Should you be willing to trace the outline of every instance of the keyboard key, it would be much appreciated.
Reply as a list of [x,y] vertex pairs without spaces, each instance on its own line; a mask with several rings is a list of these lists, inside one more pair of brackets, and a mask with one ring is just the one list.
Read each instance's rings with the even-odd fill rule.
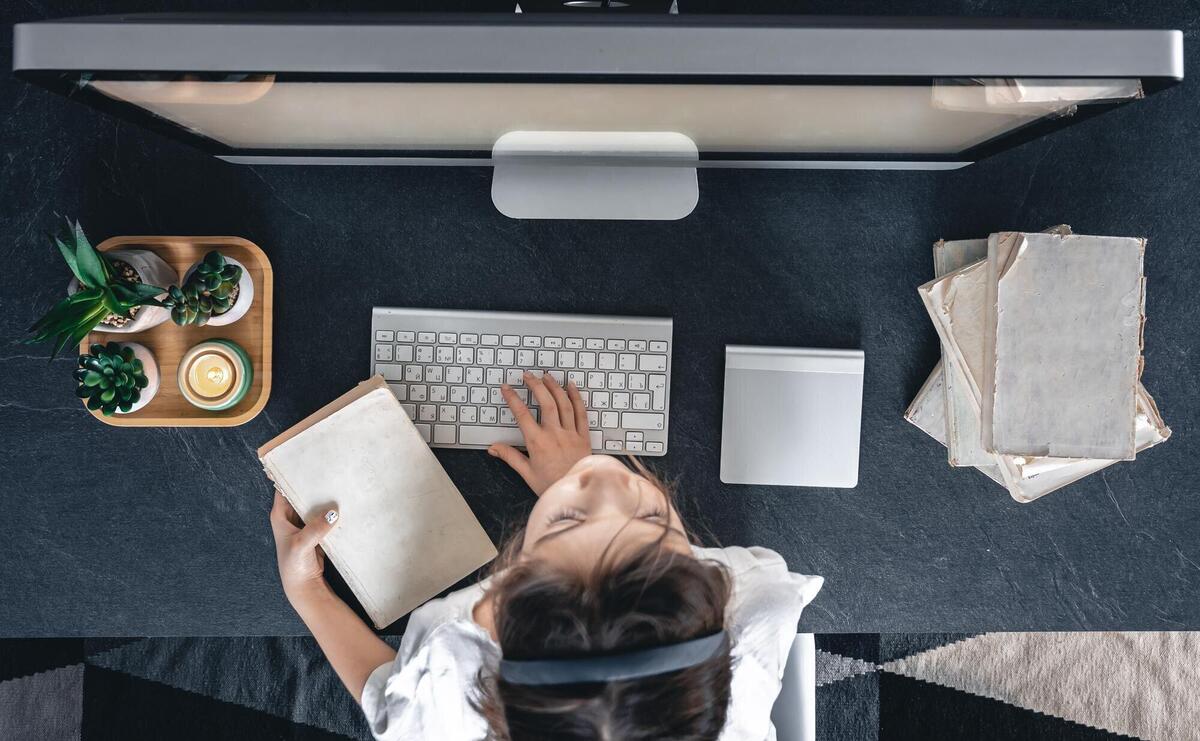
[[537,365],[541,368],[551,368],[555,366],[556,358],[556,353],[552,350],[541,350],[537,352]]
[[634,393],[632,398],[633,408],[634,410],[643,411],[650,409],[651,397],[649,393]]
[[395,355],[394,359],[399,362],[412,362],[413,358],[413,345],[397,345],[395,348]]
[[425,380],[432,383],[441,383],[443,379],[443,368],[440,366],[427,366],[424,371],[425,375]]
[[635,352],[645,352],[647,349],[647,342],[644,340],[629,340],[628,345],[628,350]]
[[425,401],[427,398],[428,387],[422,383],[418,385],[413,385],[409,387],[409,397],[410,401],[419,402]]
[[581,389],[586,386],[586,374],[581,371],[568,371],[567,376],[568,382],[573,383],[576,387]]
[[578,367],[582,369],[592,369],[596,368],[597,357],[595,352],[580,352],[578,355]]
[[625,410],[629,409],[630,401],[630,395],[626,392],[613,392],[611,399],[611,408],[618,410]]
[[407,386],[404,384],[388,384],[390,389],[399,401],[406,401],[407,397]]
[[651,372],[658,371],[666,371],[667,359],[666,355],[642,355],[638,357],[639,365],[639,370],[644,371]]
[[383,376],[388,381],[400,381],[404,379],[404,366],[393,364],[376,364],[375,371]]
[[429,400],[432,402],[445,402],[448,398],[448,388],[443,385],[434,385],[429,387]]
[[587,374],[587,385],[589,389],[601,389],[605,387],[605,376],[604,372],[594,371]]
[[500,424],[505,425],[515,425],[516,423],[515,417],[510,409],[506,407],[501,407],[499,412],[500,416]]
[[443,444],[447,445],[455,443],[456,434],[456,429],[454,425],[439,424],[434,426],[434,433],[433,442],[437,444]]
[[643,442],[637,441],[629,441],[627,440],[625,444],[626,450],[629,452],[641,452],[643,449]]
[[490,386],[498,386],[505,382],[504,377],[504,370],[500,368],[496,368],[487,368],[485,372],[486,383]]
[[[475,350],[470,347],[458,347],[456,353],[455,362],[461,365],[469,365],[475,363]],[[484,361],[480,361],[482,365]]]
[[452,405],[441,405],[439,408],[439,421],[444,422],[457,422],[457,407]]
[[504,406],[506,403],[504,399],[500,388],[496,387],[489,387],[489,398],[487,403],[499,406]]
[[436,349],[436,362],[444,364],[448,364],[454,362],[454,348],[447,346],[438,346]]
[[376,342],[387,343],[393,342],[395,338],[395,334],[393,330],[376,330],[375,337]]
[[607,349],[614,351],[626,350],[626,341],[622,339],[609,339],[607,342]]
[[421,404],[418,408],[418,416],[421,422],[431,422],[436,420],[436,406],[432,404]]
[[415,342],[415,333],[410,331],[397,331],[395,338],[396,342],[407,343],[411,343]]
[[590,410],[587,412],[588,424],[589,428],[594,429],[599,428],[600,424],[599,415],[598,411]]
[[640,442],[644,441],[644,433],[639,431],[630,431],[626,433],[626,442]]
[[523,371],[518,368],[511,368],[506,370],[506,383],[511,386],[516,386],[523,385]]
[[477,408],[474,406],[461,406],[459,410],[459,421],[462,423],[473,423],[477,421]]
[[432,332],[419,332],[417,336],[418,341],[422,343],[432,343],[436,342],[436,334]]
[[413,425],[427,444],[431,442],[431,428],[429,424],[418,423]]
[[597,391],[591,393],[591,406],[596,409],[608,409],[610,405],[609,402],[609,392],[605,391]]
[[550,370],[546,373],[551,377],[552,377],[559,386],[563,386],[565,383],[565,375],[563,371],[559,370]]
[[664,450],[664,445],[662,442],[653,441],[645,443],[645,449],[647,453],[662,453]]
[[520,337],[515,335],[502,335],[502,345],[506,347],[518,347],[521,343]]
[[496,424],[498,419],[498,411],[497,407],[491,406],[482,406],[480,410],[479,418],[481,423],[488,424]]
[[666,380],[666,375],[650,375],[648,385],[652,395],[652,409],[659,411],[665,410]]
[[495,361],[496,351],[491,348],[485,348],[481,347],[475,351],[476,357],[476,361],[481,365],[494,365]]
[[403,409],[410,419],[416,421],[416,405],[412,403],[402,403],[401,405]]
[[665,416],[661,414],[637,412],[623,412],[621,420],[621,426],[628,429],[663,430],[665,425]]
[[432,346],[417,346],[415,357],[417,363],[432,363],[434,355],[433,348]]
[[607,385],[609,389],[616,390],[621,390],[625,389],[625,381],[626,377],[624,373],[616,372],[607,373]]
[[598,430],[589,431],[590,446],[593,451],[598,451],[603,449],[603,433]]
[[605,443],[605,450],[613,452],[619,452],[623,450],[623,445],[622,441],[618,440],[606,440]]
[[668,347],[668,343],[664,341],[649,341],[649,348],[650,352],[659,353],[665,353]]
[[596,338],[588,338],[586,341],[586,348],[590,350],[603,350],[605,345],[604,340]]
[[468,388],[465,386],[454,386],[450,388],[450,393],[449,398],[452,403],[463,404],[468,401]]
[[488,402],[488,391],[487,387],[478,386],[470,388],[469,397],[470,403],[478,405],[487,404]]
[[646,390],[646,375],[641,373],[631,373],[628,375],[627,388],[631,390],[638,391]]
[[515,352],[511,349],[501,349],[496,351],[496,357],[495,364],[502,366],[513,366],[515,363]]
[[464,371],[462,367],[449,367],[445,369],[445,381],[448,383],[457,384],[463,382],[464,375]]
[[517,351],[517,365],[526,368],[531,368],[535,363],[536,356],[534,351],[522,349],[522,350]]
[[601,416],[601,427],[608,429],[616,429],[619,425],[619,414],[614,411],[604,411]]
[[589,391],[580,389],[579,392],[582,401],[586,409],[590,403],[589,397],[590,393]]
[[629,353],[621,353],[618,357],[618,368],[623,371],[629,371],[636,370],[636,355]]
[[616,363],[617,357],[615,353],[604,352],[599,354],[599,360],[598,367],[602,370],[614,370],[616,367]]
[[568,349],[572,349],[577,350],[583,348],[584,343],[582,338],[566,338],[565,343],[565,347]]
[[437,342],[443,344],[456,344],[458,341],[458,337],[456,333],[440,332],[438,336]]
[[460,444],[467,445],[489,446],[495,443],[502,443],[517,446],[524,446],[524,438],[519,428],[511,427],[487,427],[462,425],[458,430]]
[[391,361],[393,358],[393,346],[389,344],[377,344],[375,347],[375,361]]
[[484,382],[484,372],[482,368],[476,367],[471,367],[466,369],[465,378],[465,382],[469,385],[482,385]]
[[499,343],[499,336],[494,334],[483,334],[481,337],[481,344],[485,346],[497,346]]
[[564,350],[557,353],[557,366],[566,369],[574,368],[576,360],[576,352]]
[[537,348],[542,346],[542,338],[539,336],[523,336],[522,346],[528,348]]
[[563,347],[563,339],[559,337],[545,337],[543,346],[552,349],[559,349]]
[[477,345],[479,342],[479,335],[472,333],[462,333],[459,337],[459,343],[465,345]]
[[419,382],[423,380],[423,373],[422,366],[416,365],[405,366],[405,380],[409,382]]

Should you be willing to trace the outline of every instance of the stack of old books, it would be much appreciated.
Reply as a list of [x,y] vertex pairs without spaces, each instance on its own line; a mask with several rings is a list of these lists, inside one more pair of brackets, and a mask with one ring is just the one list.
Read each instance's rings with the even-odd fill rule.
[[904,416],[947,447],[950,466],[975,467],[1000,484],[1019,502],[1031,501],[1166,440],[1170,434],[1147,390],[1140,384],[1145,297],[1143,270],[1144,239],[1075,235],[1064,225],[1039,233],[1001,232],[979,240],[941,241],[934,245],[935,279],[917,289],[942,343],[942,361],[935,367]]

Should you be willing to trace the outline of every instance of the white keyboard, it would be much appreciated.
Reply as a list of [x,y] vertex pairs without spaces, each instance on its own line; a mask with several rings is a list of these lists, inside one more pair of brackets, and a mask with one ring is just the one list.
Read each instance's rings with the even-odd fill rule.
[[501,384],[508,383],[529,406],[536,418],[540,411],[522,380],[523,373],[549,374],[562,385],[573,380],[588,408],[589,432],[593,451],[658,456],[667,452],[672,319],[389,308],[375,307],[372,314],[372,374],[382,374],[426,441],[433,447],[484,449],[496,442],[520,446],[524,439],[501,395]]

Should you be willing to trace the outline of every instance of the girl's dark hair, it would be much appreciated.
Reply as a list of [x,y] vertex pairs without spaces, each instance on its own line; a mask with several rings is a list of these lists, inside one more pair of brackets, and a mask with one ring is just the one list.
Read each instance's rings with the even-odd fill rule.
[[[626,554],[606,554],[593,569],[582,572],[557,569],[539,560],[517,561],[524,535],[519,531],[506,545],[496,567],[492,589],[496,631],[503,657],[514,660],[605,655],[670,644],[721,632],[732,585],[724,569],[715,562],[699,560],[664,547],[662,538]],[[539,741],[676,739],[687,741],[716,740],[725,724],[732,672],[729,641],[717,656],[688,669],[629,681],[541,686],[511,684],[485,670],[479,674],[477,707],[488,720],[492,738],[498,741]],[[636,462],[632,466],[665,492],[669,491]]]

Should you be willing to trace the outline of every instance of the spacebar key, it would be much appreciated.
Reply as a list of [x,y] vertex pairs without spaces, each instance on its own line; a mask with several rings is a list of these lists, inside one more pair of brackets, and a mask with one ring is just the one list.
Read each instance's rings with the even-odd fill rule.
[[621,415],[621,427],[626,429],[663,430],[665,421],[664,415],[655,413],[646,413],[626,412]]
[[503,443],[515,446],[524,446],[524,437],[519,428],[509,427],[471,426],[463,425],[458,427],[459,437],[459,444],[468,445],[490,445],[494,443]]

